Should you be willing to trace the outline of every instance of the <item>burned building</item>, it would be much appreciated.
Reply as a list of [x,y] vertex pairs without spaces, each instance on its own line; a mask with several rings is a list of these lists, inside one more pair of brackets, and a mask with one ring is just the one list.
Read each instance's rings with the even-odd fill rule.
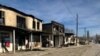
[[41,20],[37,18],[32,15],[27,14],[15,9],[14,8],[2,5],[0,5],[0,52],[13,51],[15,52],[15,50],[23,50],[36,48],[41,47],[42,43],[41,45],[41,39],[42,25],[42,20]]
[[75,41],[74,33],[73,30],[67,29],[65,29],[65,40],[64,38],[65,42],[64,45],[66,46],[75,45],[76,42]]
[[64,25],[54,21],[50,21],[52,22],[50,23],[43,24],[43,29],[42,42],[42,46],[45,47],[61,47],[64,43],[64,35],[65,37],[64,30]]

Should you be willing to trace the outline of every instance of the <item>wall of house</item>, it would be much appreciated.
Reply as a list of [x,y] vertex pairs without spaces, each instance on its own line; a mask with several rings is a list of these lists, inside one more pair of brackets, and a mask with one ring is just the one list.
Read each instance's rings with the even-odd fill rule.
[[5,13],[5,25],[7,26],[11,26],[16,27],[16,13],[12,11],[8,10],[6,10]]
[[32,26],[34,25],[32,25],[33,23],[33,18],[29,17],[26,17],[26,28],[32,30],[34,30]]
[[36,21],[40,23],[39,29],[36,30],[38,31],[42,31],[42,22],[41,22],[38,20]]
[[8,26],[16,27],[16,13],[13,11],[5,9],[0,9],[1,10],[5,12],[5,25]]
[[43,31],[45,32],[52,33],[52,25],[50,24],[43,24]]
[[[26,17],[26,25],[27,29],[32,30],[38,31],[42,31],[42,22],[41,22],[38,20],[34,18],[34,19],[31,17]],[[36,24],[35,30],[33,27],[33,21],[35,21],[35,26]],[[37,27],[37,22],[39,22],[40,23],[39,28],[38,30]]]
[[[17,25],[17,15],[21,16],[27,19],[25,19],[26,23],[26,28],[30,30],[42,31],[42,22],[41,22],[37,19],[27,16],[22,15],[11,10],[7,9],[0,9],[1,10],[5,12],[5,25],[7,26],[16,27]],[[32,23],[33,25],[33,19],[36,23],[36,28],[34,30]],[[37,22],[41,23],[40,24],[40,28],[38,30],[37,27]]]

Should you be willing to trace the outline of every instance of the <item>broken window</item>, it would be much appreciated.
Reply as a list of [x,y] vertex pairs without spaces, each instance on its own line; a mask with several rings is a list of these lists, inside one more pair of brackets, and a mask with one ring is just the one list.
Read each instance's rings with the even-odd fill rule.
[[0,11],[0,23],[1,25],[4,24],[4,11]]
[[40,27],[40,23],[38,21],[37,23],[37,29],[41,28]]
[[35,21],[33,21],[33,27],[35,30],[36,25]]
[[17,27],[22,28],[26,28],[25,22],[25,18],[20,16],[17,16]]

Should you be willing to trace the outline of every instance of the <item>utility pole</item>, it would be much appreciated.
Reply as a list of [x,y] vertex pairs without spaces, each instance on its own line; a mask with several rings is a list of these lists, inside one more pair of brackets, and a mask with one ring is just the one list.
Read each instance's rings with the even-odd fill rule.
[[90,34],[88,30],[87,32],[87,36],[88,46],[89,44],[89,40]]
[[76,14],[76,45],[77,45],[78,33],[78,14]]
[[87,41],[87,31],[85,26],[84,29],[84,37]]

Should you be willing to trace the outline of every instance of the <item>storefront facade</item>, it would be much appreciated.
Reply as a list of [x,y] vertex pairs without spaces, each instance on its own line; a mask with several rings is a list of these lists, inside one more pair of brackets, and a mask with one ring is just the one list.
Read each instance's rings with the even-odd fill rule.
[[42,20],[39,19],[31,15],[26,14],[17,10],[13,8],[2,5],[0,5],[0,52],[7,52],[11,51],[15,52],[17,50],[22,50],[31,49],[31,50],[35,48],[40,48],[42,44],[41,43],[41,39],[42,25]]
[[11,51],[12,51],[13,47],[12,49],[12,36],[11,32],[7,31],[0,31],[0,52]]

